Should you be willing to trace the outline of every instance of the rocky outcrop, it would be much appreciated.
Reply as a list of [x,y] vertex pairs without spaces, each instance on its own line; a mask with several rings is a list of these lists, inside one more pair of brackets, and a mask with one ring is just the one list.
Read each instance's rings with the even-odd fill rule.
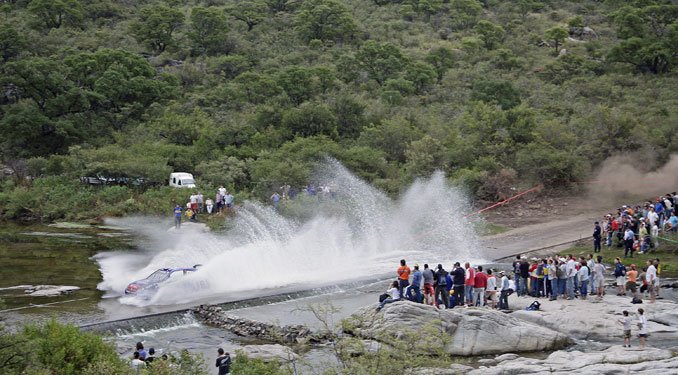
[[320,342],[324,340],[324,335],[312,332],[308,327],[301,325],[290,325],[280,326],[272,324],[260,322],[231,315],[224,312],[219,306],[201,305],[193,310],[193,313],[206,324],[225,329],[237,335],[247,337],[251,337],[273,342],[291,344],[291,343],[316,342]]
[[298,360],[299,356],[288,347],[278,344],[266,344],[264,345],[246,345],[240,348],[245,355],[250,358],[260,359],[267,362],[269,361],[290,362]]
[[481,308],[458,308],[446,310],[438,310],[430,306],[402,301],[387,305],[379,312],[375,311],[374,306],[363,308],[349,317],[344,327],[347,333],[367,339],[374,339],[390,345],[397,345],[399,340],[408,338],[414,340],[420,351],[435,352],[439,350],[449,354],[466,356],[505,353],[509,347],[511,351],[524,352],[560,349],[571,342],[568,336],[551,329],[539,326],[497,311]]
[[[622,328],[618,321],[622,316],[622,311],[627,310],[635,320],[637,309],[642,306],[649,321],[647,328],[653,340],[675,339],[678,335],[678,327],[675,323],[678,321],[677,304],[669,301],[658,301],[653,304],[630,304],[631,297],[606,296],[602,302],[592,297],[586,300],[565,300],[549,301],[542,298],[540,311],[533,311],[517,310],[509,315],[558,331],[576,339],[581,339],[603,341],[619,341],[622,333]],[[535,298],[519,297],[511,297],[512,306],[528,306]],[[637,334],[634,324],[633,335]]]
[[497,365],[489,367],[484,366],[466,373],[470,375],[496,375],[541,374],[547,373],[552,374],[594,374],[599,375],[612,374],[648,374],[675,373],[675,369],[678,368],[678,359],[670,350],[651,348],[640,349],[634,348],[625,348],[621,346],[614,346],[602,351],[589,351],[585,352],[575,351],[556,351],[543,360],[522,357],[499,361],[500,357],[495,358]]

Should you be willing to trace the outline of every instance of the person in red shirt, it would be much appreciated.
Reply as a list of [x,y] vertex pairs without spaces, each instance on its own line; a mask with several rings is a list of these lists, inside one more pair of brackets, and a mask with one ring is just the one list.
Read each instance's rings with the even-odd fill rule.
[[403,291],[409,284],[409,278],[411,270],[406,264],[405,259],[400,259],[400,266],[397,270],[399,286],[400,295],[403,296]]
[[485,306],[485,292],[487,285],[487,275],[483,271],[483,266],[478,266],[474,276],[473,298],[472,305],[475,306]]
[[475,283],[475,270],[469,265],[471,264],[467,262],[465,265],[466,272],[465,270],[465,297],[467,305],[472,305],[473,299],[473,290]]

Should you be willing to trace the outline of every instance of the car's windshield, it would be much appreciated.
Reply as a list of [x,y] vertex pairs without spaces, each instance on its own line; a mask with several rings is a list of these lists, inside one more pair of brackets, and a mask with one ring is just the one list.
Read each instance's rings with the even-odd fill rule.
[[182,179],[181,181],[183,185],[191,184],[195,184],[195,181],[192,179]]
[[168,271],[162,270],[157,270],[146,278],[148,281],[157,283],[166,280],[170,275]]

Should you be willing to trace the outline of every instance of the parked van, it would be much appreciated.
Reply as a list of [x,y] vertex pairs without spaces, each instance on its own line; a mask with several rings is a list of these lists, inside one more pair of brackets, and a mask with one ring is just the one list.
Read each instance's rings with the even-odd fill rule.
[[173,187],[182,188],[194,188],[196,187],[194,178],[192,174],[183,172],[176,172],[170,174],[169,181],[169,186]]

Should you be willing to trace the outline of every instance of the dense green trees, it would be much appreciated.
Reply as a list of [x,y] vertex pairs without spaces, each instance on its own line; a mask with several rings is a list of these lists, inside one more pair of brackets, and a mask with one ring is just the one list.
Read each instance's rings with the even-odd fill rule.
[[[338,159],[356,173],[393,195],[415,178],[441,169],[452,182],[464,184],[480,198],[493,199],[505,186],[543,182],[551,186],[563,186],[586,177],[605,158],[620,153],[638,153],[646,166],[656,166],[677,150],[676,124],[675,68],[678,45],[677,5],[663,0],[623,2],[431,0],[376,1],[358,0],[281,0],[185,2],[162,0],[133,3],[102,0],[29,1],[4,2],[0,31],[0,132],[1,162],[16,171],[16,181],[0,180],[0,216],[50,219],[72,213],[57,205],[33,212],[21,201],[33,192],[46,195],[68,190],[76,202],[96,207],[98,195],[127,197],[108,209],[98,206],[93,211],[122,213],[146,210],[162,213],[160,194],[174,194],[164,190],[127,188],[119,195],[78,185],[77,177],[94,174],[147,179],[161,185],[171,170],[193,171],[200,184],[226,184],[245,196],[270,197],[270,189],[286,184],[307,184],[313,166],[327,154]],[[25,176],[38,177],[32,184]]]

